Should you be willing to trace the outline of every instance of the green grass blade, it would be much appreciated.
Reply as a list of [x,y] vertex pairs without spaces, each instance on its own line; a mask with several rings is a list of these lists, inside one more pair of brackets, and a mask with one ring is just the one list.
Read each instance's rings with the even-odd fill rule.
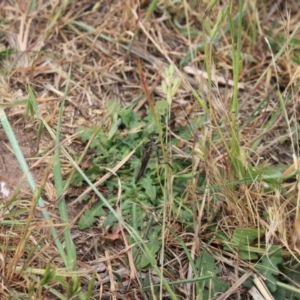
[[[28,182],[30,188],[34,195],[37,195],[38,189],[36,185],[33,177],[30,171],[21,149],[18,143],[13,131],[7,118],[4,110],[0,106],[0,121],[2,125],[8,139],[21,169],[25,175]],[[67,257],[65,253],[62,245],[58,237],[57,230],[53,227],[50,228],[51,232],[57,247],[60,253],[62,258],[65,263],[67,262]],[[38,199],[38,204],[44,217],[48,224],[52,225],[51,219],[49,214],[47,211],[45,203],[41,196]]]

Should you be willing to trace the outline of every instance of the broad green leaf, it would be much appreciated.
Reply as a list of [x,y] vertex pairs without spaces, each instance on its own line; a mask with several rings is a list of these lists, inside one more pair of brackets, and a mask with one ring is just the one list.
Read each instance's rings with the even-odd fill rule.
[[[147,245],[151,253],[154,258],[157,254],[157,253],[161,246],[161,240],[159,237],[160,232],[162,227],[158,226],[152,226],[149,230],[149,232],[146,238],[147,239],[148,239]],[[136,261],[136,266],[138,269],[142,269],[148,266],[149,266],[150,262],[148,255],[143,252],[141,252],[141,254]]]
[[[259,231],[255,229],[247,228],[238,228],[234,231],[232,239],[232,245],[236,251],[238,251],[242,259],[251,260],[255,260],[259,258],[258,254],[257,253],[265,251],[251,246],[258,238],[259,240],[264,233],[264,231],[263,230]],[[225,249],[229,249],[226,246]]]
[[79,221],[78,228],[81,230],[87,229],[88,228],[93,225],[93,224],[96,220],[96,216],[97,217],[105,215],[105,211],[103,209],[102,205],[99,204],[94,207],[90,209],[88,209],[80,219]]
[[278,279],[277,277],[279,273],[278,265],[282,263],[282,251],[280,246],[271,246],[271,247],[266,255],[262,257],[262,258],[259,263],[255,266],[255,268],[260,274],[266,278],[265,282],[267,286],[270,290],[271,292],[275,292],[277,288],[276,282]]
[[248,246],[252,244],[255,240],[259,239],[264,233],[264,231],[263,230],[259,231],[255,229],[249,228],[238,228],[236,229],[235,230],[232,239],[235,245],[244,245]]
[[110,114],[110,115],[112,119],[114,115],[119,113],[119,112],[121,108],[121,104],[119,102],[112,100],[106,102],[106,107],[108,110]]
[[149,173],[145,178],[141,179],[141,180],[143,184],[144,189],[145,187],[145,192],[148,197],[149,197],[151,201],[154,201],[156,198],[156,187],[152,185],[152,178],[151,180]]
[[217,265],[214,258],[208,253],[206,251],[202,251],[198,258],[196,262],[196,265],[198,269],[199,274],[196,275],[201,276],[209,275],[212,277],[211,278],[203,282],[203,287],[206,287],[203,291],[203,299],[207,300],[211,298],[208,297],[213,297],[220,293],[224,293],[225,291],[229,289],[229,285],[223,280],[216,276],[221,272],[221,271],[219,267]]
[[158,102],[157,100],[155,107],[156,107],[158,112],[161,113],[165,113],[168,107],[167,101],[163,100],[159,100]]
[[132,110],[124,109],[119,112],[119,116],[120,116],[123,123],[128,129],[132,129],[136,126],[137,126],[140,120],[140,118],[138,114]]

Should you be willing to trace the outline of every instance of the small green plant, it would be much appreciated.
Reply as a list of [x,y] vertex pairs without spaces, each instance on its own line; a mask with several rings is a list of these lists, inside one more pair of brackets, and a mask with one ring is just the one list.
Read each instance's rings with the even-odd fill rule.
[[[110,132],[107,134],[100,130],[91,142],[90,140],[96,128],[79,129],[81,138],[83,142],[90,141],[90,147],[95,152],[91,155],[92,161],[92,165],[89,169],[85,170],[85,174],[92,182],[98,179],[106,173],[108,169],[113,169],[114,166],[133,150],[136,149],[136,154],[117,172],[122,184],[122,198],[121,207],[123,216],[125,218],[128,207],[134,203],[146,206],[156,206],[162,204],[163,200],[161,186],[164,180],[163,165],[159,165],[155,155],[150,160],[144,175],[136,185],[135,182],[136,176],[141,164],[141,160],[143,144],[147,141],[149,136],[153,134],[158,134],[153,124],[153,116],[150,111],[142,121],[136,113],[129,109],[122,109],[112,102],[108,105],[116,105],[114,112],[111,116],[112,123]],[[94,207],[86,211],[80,222],[81,229],[91,226],[95,220],[95,217],[106,213],[104,208],[101,203],[97,203]],[[118,180],[114,175],[104,182],[111,195],[108,200],[112,202],[116,201],[113,191],[118,189]],[[175,172],[183,171],[187,163],[179,161],[174,161],[172,168]],[[176,184],[174,192],[179,192],[186,184],[188,179],[181,178],[180,180],[175,179]],[[73,178],[73,184],[79,186],[83,184],[83,179],[79,173]],[[166,105],[161,101],[156,106],[157,112],[164,112]],[[142,125],[143,130],[141,131],[124,135],[123,132],[134,131]],[[108,220],[115,223],[115,217],[108,216]],[[158,115],[163,118],[161,114]]]
[[198,290],[200,295],[202,295],[202,299],[211,299],[219,293],[224,293],[230,286],[222,279],[217,276],[221,273],[221,269],[217,265],[214,258],[206,251],[203,251],[199,256],[196,262],[196,266],[200,276],[210,276],[210,278],[203,281],[202,283],[198,285]]

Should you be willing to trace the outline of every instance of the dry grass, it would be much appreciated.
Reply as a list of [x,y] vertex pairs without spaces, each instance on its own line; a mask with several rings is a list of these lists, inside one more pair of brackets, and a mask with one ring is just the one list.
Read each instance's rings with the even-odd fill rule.
[[[227,282],[230,288],[226,293],[215,295],[208,288],[209,299],[251,299],[248,290],[242,284],[254,274],[263,279],[270,277],[255,268],[263,257],[270,257],[274,244],[282,250],[282,266],[292,261],[299,262],[300,246],[299,192],[297,175],[299,147],[298,131],[299,121],[299,4],[295,1],[280,2],[264,1],[256,7],[251,0],[245,0],[240,49],[230,30],[230,5],[217,3],[210,8],[201,1],[140,1],[84,1],[35,1],[5,1],[0,3],[0,49],[7,56],[1,56],[0,105],[5,111],[29,162],[52,219],[51,226],[42,216],[36,195],[31,193],[26,185],[18,186],[23,173],[17,167],[2,130],[2,157],[0,178],[10,184],[10,190],[17,192],[1,207],[0,243],[1,275],[0,294],[7,299],[74,299],[79,295],[86,299],[153,299],[195,299],[200,296],[201,285],[192,279],[205,274],[198,270],[197,258],[206,251],[220,270],[216,275]],[[182,81],[172,99],[167,135],[177,138],[177,143],[171,147],[174,163],[183,161],[187,169],[177,173],[167,168],[166,186],[162,187],[165,203],[159,214],[157,208],[141,205],[143,210],[160,224],[163,232],[156,238],[164,240],[164,250],[153,267],[144,272],[137,271],[128,233],[136,234],[123,224],[112,232],[103,227],[100,219],[95,226],[83,231],[78,231],[78,220],[98,199],[91,188],[70,186],[60,194],[54,182],[55,148],[64,147],[65,151],[61,151],[61,174],[66,181],[75,169],[67,151],[84,171],[92,165],[89,148],[80,141],[76,128],[98,126],[108,134],[114,124],[107,109],[107,103],[113,100],[145,117],[148,108],[155,111],[154,101],[167,98],[162,82],[168,79],[164,72],[172,62],[175,66],[176,77]],[[68,227],[76,250],[76,260],[67,267],[49,231],[54,225],[64,246]],[[234,239],[238,229],[251,229],[262,234],[248,248]],[[172,195],[173,181],[182,176],[191,176],[181,195]],[[40,113],[25,117],[32,88]],[[107,176],[93,183],[107,198],[112,192],[104,185],[112,174],[107,168]],[[65,99],[61,131],[60,145],[56,144],[52,135],[60,122],[59,109]],[[68,219],[62,218],[59,204],[64,195],[68,204]],[[119,204],[122,197],[121,189],[112,191],[117,195],[114,205],[117,216],[121,214]],[[114,167],[115,174],[130,159],[134,152],[130,152]],[[180,282],[172,286],[173,296],[159,276],[159,269],[168,282]],[[41,120],[48,125],[38,141],[37,128]],[[133,130],[119,132],[122,137],[144,130],[141,125]],[[192,220],[186,221],[182,213],[183,209],[191,212]],[[232,1],[232,17],[238,13],[237,1]],[[245,259],[245,252],[250,255],[260,253],[257,260]],[[233,47],[241,57],[235,64],[232,56]],[[188,140],[181,134],[185,129],[191,133],[192,139]],[[89,195],[89,202],[79,202],[83,195]],[[141,292],[147,283],[151,291]],[[237,21],[232,25],[239,35]],[[155,289],[155,283],[167,289]],[[14,49],[12,54],[5,53],[10,48]],[[67,227],[63,220],[70,220]],[[123,279],[116,280],[116,273]],[[200,187],[201,176],[205,177]]]

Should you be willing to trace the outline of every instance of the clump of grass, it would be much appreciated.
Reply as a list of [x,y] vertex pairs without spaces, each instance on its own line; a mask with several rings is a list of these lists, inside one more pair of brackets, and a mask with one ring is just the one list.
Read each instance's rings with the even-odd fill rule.
[[[3,294],[17,299],[24,296],[93,299],[117,296],[135,297],[154,298],[224,299],[232,295],[251,295],[256,288],[263,294],[269,292],[276,300],[300,295],[297,290],[299,206],[297,184],[298,177],[297,150],[297,71],[298,25],[293,25],[297,9],[290,2],[291,15],[278,18],[269,1],[259,5],[241,0],[224,4],[211,1],[206,7],[198,1],[184,2],[152,1],[140,4],[115,2],[63,2],[56,5],[39,0],[26,7],[20,5],[13,9],[8,2],[2,10],[1,31],[5,33],[0,39],[6,49],[1,50],[1,122],[6,135],[32,191],[30,200],[24,198],[17,187],[12,198],[2,206],[2,216]],[[17,118],[23,118],[35,131],[39,144],[34,165],[29,168],[15,137]],[[152,156],[141,180],[135,183],[144,144],[152,134],[158,135],[161,161],[171,163],[162,165]],[[37,167],[44,171],[40,177],[32,175]]]

